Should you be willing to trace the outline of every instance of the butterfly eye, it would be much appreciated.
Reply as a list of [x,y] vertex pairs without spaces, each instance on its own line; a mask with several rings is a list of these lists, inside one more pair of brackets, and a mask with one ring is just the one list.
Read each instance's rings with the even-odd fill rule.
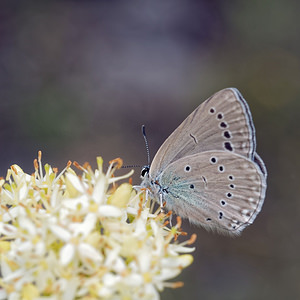
[[144,166],[141,171],[141,177],[144,178],[149,172],[149,168],[150,170],[149,166]]

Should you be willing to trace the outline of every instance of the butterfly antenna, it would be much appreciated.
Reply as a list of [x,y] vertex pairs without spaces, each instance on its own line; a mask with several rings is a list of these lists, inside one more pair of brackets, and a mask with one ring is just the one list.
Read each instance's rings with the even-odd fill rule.
[[120,167],[123,168],[138,168],[136,167],[140,168],[143,166],[140,165],[128,165]]
[[147,154],[147,165],[150,166],[150,154],[149,147],[146,135],[145,129],[145,125],[142,125],[142,132],[145,143]]

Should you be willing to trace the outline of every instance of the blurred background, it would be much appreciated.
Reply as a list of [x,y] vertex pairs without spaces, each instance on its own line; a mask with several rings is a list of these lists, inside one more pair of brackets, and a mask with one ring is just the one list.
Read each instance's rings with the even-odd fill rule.
[[[7,168],[16,162],[28,173],[33,172],[33,160],[40,149],[43,153],[43,162],[62,169],[69,159],[83,163],[88,160],[95,167],[95,157],[101,154],[106,162],[116,157],[122,157],[125,164],[146,164],[146,152],[140,128],[143,123],[146,127],[152,157],[165,139],[193,109],[215,92],[226,87],[237,87],[247,100],[251,109],[257,133],[258,152],[266,163],[269,175],[266,202],[255,223],[238,238],[222,237],[185,224],[184,228],[190,233],[197,232],[195,262],[177,279],[185,282],[184,288],[174,290],[165,289],[161,299],[300,299],[299,217],[300,209],[299,195],[300,93],[300,25],[299,18],[300,2],[279,0],[267,1],[176,0],[88,1],[63,0],[59,1],[32,1],[0,0],[0,174],[5,177]],[[139,168],[133,182],[139,184]]]

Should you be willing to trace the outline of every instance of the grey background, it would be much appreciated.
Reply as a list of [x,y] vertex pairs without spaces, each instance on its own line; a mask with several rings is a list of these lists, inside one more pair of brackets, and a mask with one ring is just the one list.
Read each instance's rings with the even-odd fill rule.
[[[126,164],[146,164],[146,153],[140,130],[142,124],[146,125],[152,156],[164,140],[194,108],[216,91],[229,86],[237,87],[249,103],[257,131],[258,151],[266,163],[269,172],[267,197],[262,211],[253,225],[245,230],[242,236],[235,239],[216,235],[186,224],[184,228],[190,233],[197,232],[195,262],[177,279],[185,281],[185,287],[175,290],[165,290],[161,299],[300,299],[299,276],[299,140],[300,77],[299,2],[278,0],[270,1],[173,0],[91,1],[8,1],[0,0],[0,175],[5,177],[6,169],[15,162],[30,174],[33,170],[32,162],[38,150],[43,150],[43,161],[62,169],[69,159],[83,163],[88,160],[95,167],[95,156],[102,155],[105,161],[121,156]],[[139,184],[138,168],[133,183]]]

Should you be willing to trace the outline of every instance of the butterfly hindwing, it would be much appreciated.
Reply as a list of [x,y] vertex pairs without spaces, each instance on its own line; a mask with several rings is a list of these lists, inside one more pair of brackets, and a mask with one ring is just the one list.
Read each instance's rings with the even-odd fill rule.
[[266,181],[265,176],[257,165],[252,161],[240,155],[222,151],[206,151],[204,152],[186,156],[167,166],[158,179],[163,190],[163,198],[166,202],[167,208],[173,211],[180,216],[188,218],[190,222],[225,233],[238,234],[248,225],[252,223],[261,209],[264,200],[266,187]]

